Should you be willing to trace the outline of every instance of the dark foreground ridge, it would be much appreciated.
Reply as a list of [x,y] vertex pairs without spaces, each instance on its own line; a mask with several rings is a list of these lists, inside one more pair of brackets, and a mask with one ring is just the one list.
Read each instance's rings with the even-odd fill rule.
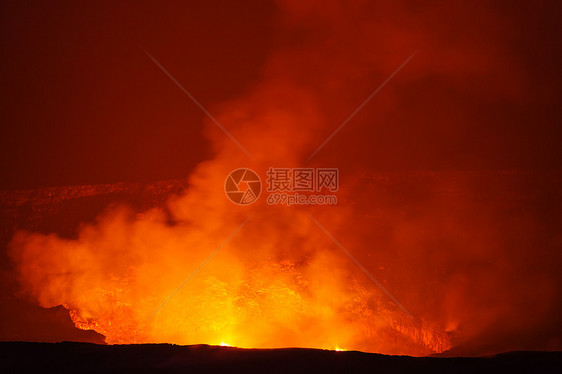
[[392,356],[351,351],[340,352],[312,349],[291,348],[281,349],[244,349],[203,345],[183,346],[164,344],[118,345],[100,345],[88,343],[66,342],[58,343],[0,342],[0,372],[8,373],[29,372],[55,372],[59,373],[76,372],[122,372],[147,373],[151,372],[174,373],[321,373],[331,372],[352,373],[552,373],[562,373],[562,352],[511,352],[488,357],[466,358],[452,358]]

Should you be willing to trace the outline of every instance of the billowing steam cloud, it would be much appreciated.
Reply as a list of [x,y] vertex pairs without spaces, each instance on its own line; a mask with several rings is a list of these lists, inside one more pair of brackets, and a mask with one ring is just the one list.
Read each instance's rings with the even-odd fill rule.
[[[538,237],[540,216],[532,212],[511,219],[501,208],[473,200],[474,180],[455,173],[420,183],[427,189],[421,192],[410,186],[399,196],[385,194],[383,183],[373,178],[373,165],[396,169],[425,167],[440,160],[448,141],[469,148],[478,141],[469,136],[472,124],[465,102],[483,94],[480,85],[494,76],[494,89],[486,91],[484,101],[517,100],[525,79],[513,80],[504,67],[517,71],[508,51],[498,49],[509,33],[509,23],[488,9],[469,9],[486,28],[493,22],[500,31],[482,41],[458,26],[454,19],[440,19],[441,14],[455,15],[447,3],[413,9],[398,5],[349,4],[325,2],[315,6],[298,1],[282,3],[280,26],[285,30],[263,73],[264,79],[249,94],[210,109],[252,155],[253,162],[209,120],[206,131],[214,146],[215,158],[201,164],[189,178],[191,186],[182,196],[170,200],[166,209],[154,209],[137,216],[125,208],[110,209],[94,223],[82,228],[76,240],[20,231],[11,243],[11,255],[16,260],[23,288],[43,306],[65,305],[77,326],[102,332],[110,343],[155,342],[227,344],[246,347],[276,347],[291,346],[357,349],[376,352],[420,355],[447,350],[453,341],[463,343],[482,334],[510,312],[515,325],[526,315],[513,313],[513,304],[524,299],[535,307],[529,317],[536,321],[552,311],[547,302],[558,293],[551,279],[538,277],[535,271],[523,281],[517,276],[528,261],[526,247],[518,251],[508,234],[520,227],[530,243]],[[416,50],[418,54],[354,120],[353,136],[346,128],[311,161],[311,165],[340,168],[342,175],[339,207],[273,208],[261,200],[248,207],[236,207],[224,196],[223,185],[227,174],[237,167],[251,167],[263,176],[269,166],[295,167],[304,165],[309,154],[397,67]],[[308,211],[344,244],[412,312],[412,318],[401,310],[311,221]],[[444,85],[451,93],[443,105],[428,107],[439,88]],[[390,145],[367,135],[374,131],[391,140]],[[195,274],[189,278],[216,248],[222,249]],[[465,199],[442,191],[471,191]],[[444,38],[450,30],[458,31],[456,43]],[[452,159],[464,166],[470,154]],[[418,117],[431,111],[438,113],[429,118]],[[361,14],[375,15],[367,20]]]

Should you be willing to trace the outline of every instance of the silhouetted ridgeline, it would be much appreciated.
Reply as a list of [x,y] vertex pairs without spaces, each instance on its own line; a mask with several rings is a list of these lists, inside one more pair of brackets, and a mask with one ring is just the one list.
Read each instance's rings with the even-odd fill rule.
[[336,372],[347,373],[556,373],[562,372],[562,352],[511,352],[488,357],[470,358],[451,358],[390,356],[352,351],[344,352],[294,348],[280,349],[243,349],[202,345],[182,346],[163,344],[123,345],[101,345],[71,342],[55,343],[3,342],[0,345],[0,371],[5,373],[28,372],[126,372],[143,373],[154,372],[177,373],[181,372],[198,373],[316,373]]

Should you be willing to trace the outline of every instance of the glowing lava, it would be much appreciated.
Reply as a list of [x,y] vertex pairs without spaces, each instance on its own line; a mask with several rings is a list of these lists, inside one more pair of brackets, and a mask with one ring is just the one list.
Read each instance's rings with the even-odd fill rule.
[[142,220],[131,220],[125,211],[116,211],[103,218],[98,225],[85,227],[77,240],[63,239],[53,235],[19,233],[12,244],[20,269],[22,284],[45,307],[63,304],[78,328],[94,330],[104,335],[109,344],[161,342],[184,344],[229,344],[235,340],[237,347],[254,348],[301,347],[334,349],[333,341],[351,349],[384,353],[422,355],[441,351],[449,347],[448,336],[434,327],[411,319],[381,295],[380,291],[353,267],[349,267],[339,251],[325,248],[311,251],[322,240],[313,233],[304,245],[309,251],[301,250],[275,258],[271,251],[257,251],[247,256],[237,255],[241,249],[247,248],[261,236],[262,246],[274,244],[279,236],[263,237],[264,227],[256,221],[252,229],[248,224],[246,235],[235,238],[229,243],[230,248],[220,253],[195,275],[190,276],[217,244],[213,235],[200,235],[193,227],[169,226],[157,212],[146,214]]

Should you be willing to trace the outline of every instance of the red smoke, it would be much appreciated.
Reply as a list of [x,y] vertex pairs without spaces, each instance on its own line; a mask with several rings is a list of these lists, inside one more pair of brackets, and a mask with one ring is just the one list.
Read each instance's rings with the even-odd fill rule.
[[[137,217],[125,208],[110,209],[94,223],[82,227],[75,240],[20,231],[9,245],[23,287],[43,308],[64,304],[78,327],[102,332],[110,343],[156,342],[228,344],[246,347],[276,347],[291,346],[356,349],[384,353],[423,355],[450,349],[460,354],[479,354],[512,349],[560,349],[559,286],[561,201],[559,173],[550,173],[547,181],[523,168],[560,166],[547,130],[535,130],[529,123],[547,123],[548,117],[529,115],[550,104],[555,96],[550,88],[539,84],[518,44],[526,21],[517,14],[492,6],[443,2],[430,4],[307,2],[280,2],[272,51],[262,69],[260,81],[237,98],[207,108],[255,158],[251,159],[209,119],[204,132],[211,141],[213,159],[201,163],[189,177],[190,186],[182,196],[171,199],[164,210],[155,208]],[[268,167],[338,167],[342,173],[338,207],[273,208],[261,200],[249,207],[236,207],[224,196],[223,183],[230,170],[249,166],[263,178]],[[396,68],[415,52],[414,58],[307,164],[307,158]],[[400,310],[309,217],[309,212],[405,306],[413,317]],[[199,272],[174,294],[178,286],[251,215],[250,219]],[[489,171],[494,168],[521,170],[507,173]],[[168,79],[155,65],[152,73]],[[154,55],[166,67],[172,63]]]

